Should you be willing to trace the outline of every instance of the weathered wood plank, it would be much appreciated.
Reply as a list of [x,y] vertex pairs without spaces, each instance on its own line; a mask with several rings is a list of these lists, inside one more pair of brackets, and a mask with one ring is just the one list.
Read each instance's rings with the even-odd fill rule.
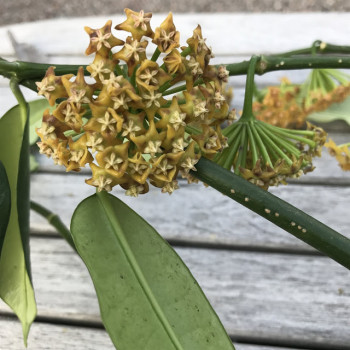
[[[201,24],[204,35],[216,54],[225,55],[234,53],[242,55],[260,52],[264,53],[284,51],[310,45],[315,40],[320,38],[325,41],[344,44],[350,35],[350,29],[348,25],[350,15],[346,13],[298,13],[292,14],[270,13],[257,14],[227,13],[208,14],[202,13],[193,13],[189,14],[174,14],[174,21],[183,38],[190,37],[197,24]],[[82,29],[87,25],[97,29],[102,26],[107,19],[112,19],[114,25],[125,20],[124,14],[119,13],[114,15],[65,19],[61,18],[52,20],[34,22],[0,27],[0,34],[3,39],[1,51],[2,55],[14,55],[14,50],[6,33],[9,28],[17,41],[27,43],[43,53],[50,53],[51,55],[68,53],[80,55],[86,48],[89,39]],[[165,14],[154,14],[152,20],[152,28],[157,27],[164,20]],[[117,36],[124,38],[129,34],[125,32],[119,32]],[[324,25],[332,22],[332,26]],[[45,28],[45,35],[43,35],[43,28]],[[84,36],[84,40],[80,39]]]
[[[233,339],[250,339],[254,344],[258,339],[262,344],[273,338],[277,343],[292,347],[301,343],[306,347],[328,346],[332,349],[350,344],[350,272],[326,257],[295,256],[275,254],[223,251],[179,248],[177,251],[188,266],[208,297],[229,333]],[[31,241],[33,276],[39,313],[42,316],[95,322],[99,320],[98,306],[94,290],[86,269],[79,258],[63,240],[35,238]],[[0,310],[7,310],[1,305]]]
[[[7,80],[7,86],[1,86],[0,89],[0,117],[7,111],[18,103],[16,99],[12,93],[9,86],[9,80]],[[36,93],[26,88],[21,87],[21,89],[26,99],[29,101],[36,99],[38,97]]]
[[[250,247],[254,249],[294,249],[311,250],[309,246],[254,213],[211,188],[206,188],[200,184],[189,185],[181,183],[181,188],[170,196],[162,193],[157,189],[152,187],[148,194],[134,198],[125,196],[123,190],[117,189],[113,193],[118,196],[149,222],[166,238],[186,241],[213,244],[232,245],[236,247]],[[284,199],[337,230],[350,237],[348,217],[348,212],[350,193],[350,187],[334,187],[289,185],[271,189],[272,193]],[[81,200],[94,193],[94,188],[85,184],[84,180],[87,176],[75,174],[58,175],[54,174],[32,174],[31,195],[32,199],[40,203],[59,215],[68,226],[75,208]],[[31,217],[32,232],[54,232],[43,218],[32,212]]]
[[[35,322],[31,328],[29,336],[27,350],[104,350],[111,350],[115,349],[106,332],[101,329],[86,328],[75,326],[68,326],[48,324],[48,323]],[[0,341],[1,349],[5,350],[25,350],[22,339],[22,333],[20,324],[11,318],[0,316]],[[235,344],[236,350],[297,350],[297,349],[273,347],[256,345],[242,344]]]

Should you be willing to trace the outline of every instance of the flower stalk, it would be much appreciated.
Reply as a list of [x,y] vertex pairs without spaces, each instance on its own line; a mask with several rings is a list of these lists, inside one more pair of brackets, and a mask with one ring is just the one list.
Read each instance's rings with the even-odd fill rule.
[[253,56],[250,60],[248,69],[247,73],[246,84],[245,95],[244,99],[243,112],[240,121],[246,121],[255,120],[255,117],[253,115],[253,111],[252,107],[254,90],[254,78],[257,64],[261,60],[261,56]]
[[34,201],[30,201],[30,209],[31,209],[46,219],[61,235],[69,244],[74,250],[76,250],[70,231],[64,224],[60,218],[57,214],[55,214],[46,208],[39,204]]
[[260,63],[262,58],[258,56],[253,56],[250,61],[248,69],[243,110],[242,115],[238,122],[233,124],[223,131],[223,134],[227,139],[228,148],[215,156],[214,161],[229,171],[232,167],[235,174],[240,175],[251,182],[265,189],[272,185],[277,185],[281,183],[286,184],[286,177],[300,177],[302,174],[313,170],[311,156],[320,155],[320,147],[324,144],[326,135],[323,130],[309,125],[308,128],[314,130],[306,131],[293,130],[291,133],[290,130],[276,127],[258,120],[253,113],[253,97],[255,89],[254,78],[256,68]]

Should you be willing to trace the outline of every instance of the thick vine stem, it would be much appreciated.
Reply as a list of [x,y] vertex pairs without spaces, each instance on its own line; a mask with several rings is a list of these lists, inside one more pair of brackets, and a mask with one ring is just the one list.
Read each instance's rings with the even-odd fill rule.
[[313,53],[318,54],[327,54],[331,53],[336,54],[346,54],[350,53],[350,46],[335,45],[330,43],[327,43],[321,40],[315,40],[312,45],[311,47],[295,50],[280,53],[272,56],[279,56],[288,57],[298,55],[308,55]]
[[31,209],[46,219],[61,235],[69,244],[74,250],[76,250],[70,231],[64,224],[61,220],[60,217],[41,205],[31,200],[30,205],[30,209]]
[[268,192],[258,187],[207,159],[202,157],[196,165],[197,171],[190,171],[192,175],[227,196],[255,212],[313,247],[339,263],[350,270],[350,240],[344,236],[298,209]]
[[[7,78],[16,77],[19,82],[26,80],[31,80],[35,79],[38,80],[42,79],[46,72],[49,67],[54,66],[56,67],[55,72],[56,75],[62,75],[70,73],[76,73],[81,65],[64,65],[44,64],[28,62],[19,61],[15,61],[11,62],[0,58],[0,74]],[[85,71],[86,75],[91,74],[86,70],[86,66],[83,66]]]
[[[311,55],[312,47],[309,48],[296,50],[262,57],[261,61],[256,65],[256,74],[261,75],[272,71],[281,70],[308,69],[313,68],[350,68],[350,56],[327,56]],[[0,75],[7,78],[16,77],[20,84],[36,91],[35,81],[41,80],[50,66],[56,66],[55,72],[57,76],[71,73],[75,74],[80,66],[84,67],[85,74],[89,75],[85,65],[79,65],[43,64],[19,61],[10,62],[0,57]],[[317,53],[346,54],[350,53],[350,46],[343,46],[324,43],[320,41],[316,41],[314,47]],[[242,62],[225,65],[231,76],[248,74],[249,61],[242,61]],[[186,48],[181,55],[185,56],[190,52]],[[290,57],[300,55],[300,57]]]
[[[269,72],[281,70],[296,70],[303,69],[326,68],[332,68],[341,69],[350,68],[350,56],[312,56],[294,57],[272,56],[263,56],[256,67],[256,74],[261,75]],[[226,68],[229,72],[229,76],[244,75],[247,73],[249,65],[249,61],[245,61],[238,63],[226,65]]]

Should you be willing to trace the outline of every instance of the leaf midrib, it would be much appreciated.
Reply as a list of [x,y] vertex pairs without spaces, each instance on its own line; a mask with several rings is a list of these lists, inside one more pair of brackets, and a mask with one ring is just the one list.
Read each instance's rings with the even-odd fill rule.
[[182,346],[163,311],[149,285],[128,243],[124,235],[120,224],[114,212],[114,209],[111,203],[108,192],[103,191],[101,192],[97,192],[97,197],[101,204],[104,210],[113,230],[128,261],[135,275],[153,310],[173,344],[177,350],[185,350]]

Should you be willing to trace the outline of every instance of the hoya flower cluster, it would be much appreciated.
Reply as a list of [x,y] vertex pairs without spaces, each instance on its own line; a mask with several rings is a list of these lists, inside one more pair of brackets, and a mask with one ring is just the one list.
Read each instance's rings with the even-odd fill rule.
[[257,119],[264,121],[270,124],[286,128],[302,128],[305,124],[306,118],[312,113],[325,110],[332,104],[344,101],[350,94],[350,83],[348,75],[335,69],[313,69],[309,75],[306,81],[301,85],[292,84],[288,79],[283,79],[280,86],[272,86],[268,87],[266,93],[262,92],[257,94],[263,95],[255,102],[253,107]]
[[[150,25],[152,13],[136,12],[126,9],[127,19],[114,28],[130,32],[125,42],[115,37],[111,31],[111,20],[99,29],[85,28],[91,40],[85,54],[94,54],[94,61],[86,68],[96,83],[90,84],[85,81],[83,66],[72,81],[73,75],[56,76],[51,66],[41,83],[37,83],[39,94],[44,95],[52,105],[59,103],[52,114],[47,110],[44,114],[42,125],[37,131],[42,141],[38,143],[40,151],[53,159],[55,163],[64,165],[68,171],[78,171],[87,164],[92,168],[92,178],[85,181],[99,190],[109,191],[118,184],[125,189],[127,195],[136,196],[148,191],[148,182],[171,194],[178,186],[176,179],[178,173],[188,177],[201,155],[211,158],[225,147],[225,138],[221,133],[220,124],[229,117],[229,109],[223,93],[223,84],[227,81],[228,73],[224,67],[217,69],[209,64],[212,53],[204,39],[199,25],[187,41],[187,45],[180,48],[180,33],[176,30],[171,13],[160,26],[153,31]],[[181,82],[185,83],[184,87],[174,89],[183,93],[175,96],[171,87]],[[153,44],[155,51],[150,59],[146,54],[146,49]],[[172,94],[172,98],[164,98]]]
[[232,169],[236,174],[240,175],[252,183],[262,188],[267,189],[271,186],[286,185],[288,178],[298,178],[305,173],[315,170],[311,160],[315,156],[321,156],[321,149],[325,142],[327,134],[322,128],[307,123],[307,130],[293,130],[277,127],[258,120],[253,116],[249,119],[243,116],[238,122],[232,124],[223,131],[223,135],[227,136],[229,147],[219,154],[215,156],[214,161],[228,170]]

